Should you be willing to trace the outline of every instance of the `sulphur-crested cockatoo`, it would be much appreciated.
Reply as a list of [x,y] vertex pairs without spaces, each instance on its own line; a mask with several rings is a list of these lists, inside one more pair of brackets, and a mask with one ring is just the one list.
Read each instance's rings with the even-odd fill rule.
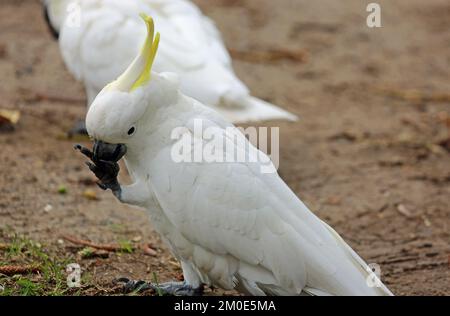
[[212,107],[234,123],[276,119],[296,120],[296,116],[271,104],[250,95],[248,88],[239,80],[233,70],[230,57],[223,43],[220,33],[211,20],[203,15],[195,5],[187,0],[44,0],[48,19],[55,33],[59,35],[60,49],[64,60],[71,73],[85,85],[89,105],[104,86],[115,79],[127,68],[138,52],[146,33],[145,28],[139,20],[139,12],[145,12],[151,15],[158,24],[160,31],[164,36],[161,42],[159,56],[154,66],[156,72],[168,71],[177,73],[180,77],[180,88],[182,92]]
[[[159,289],[170,294],[187,295],[197,294],[203,283],[254,295],[391,295],[390,291],[383,285],[366,264],[343,240],[334,230],[314,215],[289,188],[277,174],[264,166],[272,166],[268,157],[250,144],[244,136],[234,138],[228,130],[234,127],[210,108],[180,92],[176,76],[171,73],[159,74],[151,71],[159,40],[159,34],[154,36],[153,20],[143,14],[149,34],[142,50],[126,71],[115,81],[105,87],[93,102],[87,114],[86,124],[89,135],[95,140],[93,151],[79,145],[75,147],[91,159],[87,164],[100,180],[98,185],[104,189],[110,189],[121,202],[142,207],[148,211],[154,226],[181,264],[186,281],[160,284]],[[120,185],[117,179],[119,168],[117,162],[122,156],[134,182],[130,185]],[[127,287],[155,288],[154,284],[127,280]],[[201,159],[195,158],[198,148],[215,148],[210,152],[216,159],[200,152]],[[246,152],[247,159],[239,160],[234,154]],[[194,160],[182,159],[187,154],[194,153]],[[195,130],[203,125],[201,134]]]

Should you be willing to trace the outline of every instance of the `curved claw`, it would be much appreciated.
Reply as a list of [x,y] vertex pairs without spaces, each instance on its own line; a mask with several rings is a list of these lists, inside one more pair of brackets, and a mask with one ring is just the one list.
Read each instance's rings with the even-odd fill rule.
[[130,279],[123,277],[119,277],[121,278],[114,279],[113,282],[116,283],[127,283],[131,280]]
[[79,144],[75,144],[77,145],[74,145],[74,149],[80,151],[81,153],[87,157],[92,160],[93,158],[93,152],[87,148]]
[[108,187],[102,183],[100,182],[96,182],[97,186],[101,189],[105,191],[109,188]]
[[[105,157],[105,156],[116,159],[120,159],[126,152],[126,145],[112,145],[100,142],[95,142],[93,151],[79,144],[74,145],[74,149],[79,151],[91,160],[84,162],[99,180],[96,184],[103,190],[111,189],[116,196],[119,197],[121,192],[117,177],[120,171],[120,167],[116,160],[98,159],[101,157]],[[114,149],[114,151],[110,151],[110,149]]]

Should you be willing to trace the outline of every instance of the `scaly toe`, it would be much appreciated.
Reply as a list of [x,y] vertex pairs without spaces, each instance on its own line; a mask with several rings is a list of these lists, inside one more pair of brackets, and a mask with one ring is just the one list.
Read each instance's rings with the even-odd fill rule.
[[123,285],[123,293],[142,292],[148,290],[155,290],[155,286],[150,283],[147,282],[142,280],[136,280],[138,281],[127,279],[129,278],[120,278],[113,281],[116,283],[122,283]]
[[156,286],[157,287],[156,291],[161,293],[165,295],[182,296],[198,296],[203,294],[203,286],[197,287],[199,288],[194,288],[185,282],[166,282],[168,283],[163,283]]

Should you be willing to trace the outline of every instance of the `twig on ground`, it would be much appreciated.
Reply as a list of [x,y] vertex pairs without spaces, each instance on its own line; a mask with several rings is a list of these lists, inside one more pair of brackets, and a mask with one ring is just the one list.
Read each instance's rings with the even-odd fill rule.
[[109,257],[110,252],[105,250],[96,249],[90,248],[92,247],[87,247],[77,253],[82,257],[80,258],[84,259],[101,258],[105,259]]
[[23,274],[36,273],[40,272],[40,267],[35,265],[16,266],[12,265],[8,265],[6,266],[0,266],[0,274],[6,275],[11,276],[9,275]]
[[78,239],[74,237],[66,235],[63,235],[62,238],[66,240],[75,244],[82,245],[87,247],[114,252],[122,251],[123,247],[117,244],[97,244],[90,241]]

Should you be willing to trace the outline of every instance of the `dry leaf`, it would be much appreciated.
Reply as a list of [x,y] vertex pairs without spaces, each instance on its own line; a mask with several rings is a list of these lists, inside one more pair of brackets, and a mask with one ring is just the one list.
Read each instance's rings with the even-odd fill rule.
[[0,128],[6,130],[12,130],[14,127],[18,122],[20,118],[20,112],[15,110],[0,109]]

